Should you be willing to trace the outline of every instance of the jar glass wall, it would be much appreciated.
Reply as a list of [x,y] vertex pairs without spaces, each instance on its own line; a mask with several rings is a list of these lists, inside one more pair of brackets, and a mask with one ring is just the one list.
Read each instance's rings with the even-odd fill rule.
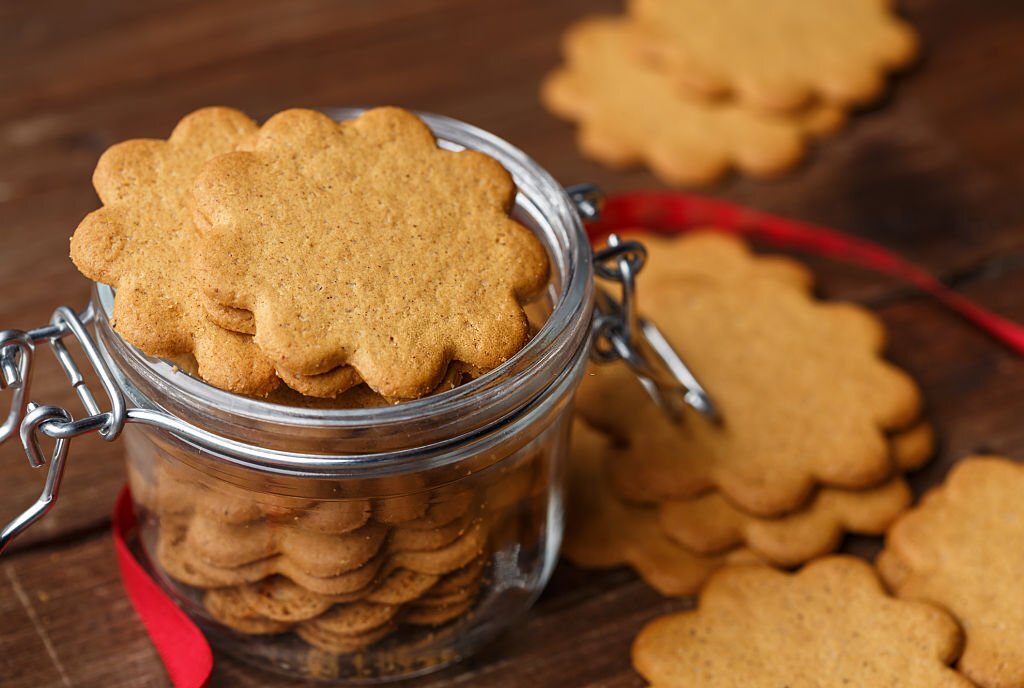
[[[113,291],[101,285],[95,291],[96,333],[101,352],[130,405],[174,422],[132,423],[124,429],[129,477],[138,514],[142,550],[158,581],[221,649],[259,665],[296,676],[372,681],[422,673],[459,660],[515,622],[539,595],[555,564],[562,526],[561,469],[566,452],[572,399],[588,353],[593,284],[589,247],[571,201],[549,175],[518,150],[485,132],[449,119],[424,115],[443,147],[478,149],[498,159],[512,174],[519,189],[513,214],[536,233],[548,250],[552,268],[546,295],[528,309],[536,330],[529,344],[499,368],[448,392],[393,406],[341,410],[282,405],[228,394],[128,346],[110,327]],[[184,423],[207,442],[187,441],[174,432],[175,423]],[[340,119],[355,116],[358,110],[332,112]]]

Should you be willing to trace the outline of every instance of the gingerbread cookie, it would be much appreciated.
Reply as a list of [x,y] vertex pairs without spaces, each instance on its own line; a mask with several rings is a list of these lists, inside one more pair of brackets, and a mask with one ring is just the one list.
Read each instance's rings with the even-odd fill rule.
[[203,598],[203,603],[207,610],[214,618],[230,628],[249,635],[262,635],[277,634],[287,631],[292,625],[288,622],[265,618],[252,611],[236,589],[227,588],[208,591]]
[[[902,477],[894,477],[882,485],[861,490],[820,488],[807,506],[798,511],[775,518],[757,518],[738,509],[716,491],[688,500],[670,500],[659,504],[659,521],[666,534],[694,552],[708,554],[743,545],[748,547],[767,561],[782,566],[795,566],[832,551],[838,546],[846,532],[864,535],[880,535],[911,503],[912,493]],[[901,472],[918,468],[933,451],[931,427],[926,423],[920,423],[912,429],[899,433],[890,440],[894,468]]]
[[333,576],[318,576],[310,574],[301,566],[294,563],[291,559],[279,556],[274,558],[274,572],[286,576],[294,582],[312,592],[330,596],[349,595],[361,591],[367,591],[377,579],[386,561],[384,554],[380,553],[359,567]]
[[699,0],[631,0],[629,7],[633,19],[634,46],[687,91],[712,96],[729,95],[747,105],[772,110],[790,110],[821,101],[845,107],[861,105],[877,97],[883,88],[885,73],[907,64],[916,54],[917,40],[911,27],[894,15],[887,0],[776,0],[769,4],[753,0],[706,3]]
[[419,598],[436,585],[440,578],[436,575],[427,574],[400,568],[397,568],[386,574],[376,587],[365,596],[366,601],[382,604],[397,605],[406,603]]
[[155,550],[157,562],[170,577],[177,581],[196,588],[207,589],[238,585],[257,582],[274,574],[278,569],[280,564],[279,557],[272,557],[236,567],[218,567],[206,563],[186,550],[184,545],[187,528],[165,520],[161,523]]
[[712,182],[732,167],[753,175],[771,175],[792,167],[803,155],[808,138],[838,127],[843,120],[841,113],[811,111],[793,116],[764,115],[729,102],[711,103],[681,95],[672,78],[634,59],[629,23],[624,19],[601,17],[582,20],[569,29],[563,42],[567,65],[547,77],[541,91],[542,102],[553,114],[579,123],[578,144],[585,155],[617,169],[643,162],[659,177],[671,184],[698,184]]
[[436,549],[416,550],[407,548],[395,550],[393,544],[389,545],[389,560],[396,566],[425,574],[442,575],[459,569],[481,555],[485,550],[487,538],[487,531],[483,523],[476,521],[471,524],[452,542]]
[[989,688],[1024,685],[1024,612],[1017,600],[1018,575],[1024,568],[1024,553],[1018,545],[1024,537],[1024,506],[1020,500],[1024,490],[1024,466],[1001,457],[970,457],[956,464],[943,484],[927,494],[920,504],[898,520],[889,531],[879,567],[888,584],[899,597],[935,602],[951,612],[963,626],[967,643],[957,668],[978,685]]
[[609,488],[603,465],[604,454],[608,438],[577,420],[573,427],[567,482],[566,513],[566,530],[561,554],[573,563],[584,568],[606,569],[629,565],[652,587],[665,596],[680,596],[694,594],[710,574],[729,560],[729,555],[702,556],[691,552],[668,538],[660,529],[656,509],[629,505],[619,500]]
[[474,599],[468,599],[451,605],[434,605],[414,604],[409,607],[402,619],[404,623],[417,626],[439,626],[464,616],[474,605]]
[[306,396],[318,398],[333,399],[362,382],[357,372],[350,366],[340,366],[328,371],[313,375],[301,375],[289,372],[281,368],[276,372],[288,387]]
[[657,686],[699,686],[707,688],[738,688],[896,686],[903,688],[969,687],[971,683],[947,666],[959,655],[961,636],[956,623],[943,610],[928,604],[895,599],[887,596],[871,567],[858,558],[834,556],[812,562],[796,574],[787,574],[765,566],[731,566],[716,573],[701,592],[697,609],[664,616],[648,624],[636,638],[631,652],[635,668],[651,684]]
[[204,166],[195,183],[196,220],[201,229],[195,272],[207,297],[220,305],[253,313],[256,342],[281,371],[310,376],[350,364],[377,393],[394,398],[416,398],[434,389],[453,359],[487,371],[516,353],[527,339],[528,325],[522,306],[546,284],[548,267],[546,251],[532,232],[509,217],[516,189],[510,175],[493,159],[476,151],[453,152],[439,149],[430,130],[414,115],[396,108],[377,108],[341,125],[313,110],[288,110],[265,122],[250,149],[222,156]]
[[897,477],[878,487],[859,490],[821,489],[805,508],[792,514],[772,519],[750,516],[733,506],[716,491],[693,499],[663,502],[658,507],[659,522],[666,534],[693,552],[709,554],[744,545],[771,563],[786,567],[795,566],[836,549],[846,532],[868,535],[880,535],[910,504],[912,496],[906,481]]
[[329,596],[318,595],[305,589],[286,578],[279,576],[275,576],[256,583],[236,588],[239,600],[255,613],[263,617],[284,622],[295,623],[318,617],[329,609],[337,601]]
[[687,410],[681,423],[674,423],[661,414],[624,365],[593,366],[577,395],[577,409],[589,423],[613,435],[627,461],[608,461],[613,486],[619,495],[638,502],[690,498],[715,487],[745,512],[769,517],[795,510],[805,503],[816,483],[845,488],[867,487],[885,480],[892,470],[886,432],[909,425],[920,413],[920,395],[910,376],[880,358],[885,338],[884,327],[870,312],[852,304],[815,301],[804,289],[753,273],[726,271],[715,277],[704,268],[691,277],[681,273],[640,294],[640,309],[658,324],[714,398],[724,420],[719,425]]
[[359,634],[344,634],[336,633],[316,625],[309,624],[298,627],[295,631],[296,635],[311,645],[332,654],[347,654],[362,650],[380,641],[392,633],[397,627],[393,624],[386,624],[374,629]]
[[265,521],[326,534],[343,534],[365,526],[371,517],[371,501],[361,499],[315,501],[305,498],[283,496],[242,488],[221,480],[204,480],[199,473],[182,467],[171,461],[159,461],[154,468],[155,484],[152,508],[159,514],[180,517],[191,517],[222,525],[247,525]]
[[271,362],[253,343],[252,338],[226,331],[209,320],[191,275],[190,257],[196,238],[191,216],[191,182],[202,165],[210,159],[233,150],[244,137],[256,130],[257,125],[240,111],[215,107],[199,110],[182,119],[167,141],[142,139],[119,143],[102,154],[92,180],[104,207],[89,214],[78,227],[71,241],[71,258],[84,276],[117,288],[113,317],[114,328],[124,339],[152,357],[171,357],[187,354],[194,355],[201,377],[211,384],[233,392],[264,396],[280,383]]

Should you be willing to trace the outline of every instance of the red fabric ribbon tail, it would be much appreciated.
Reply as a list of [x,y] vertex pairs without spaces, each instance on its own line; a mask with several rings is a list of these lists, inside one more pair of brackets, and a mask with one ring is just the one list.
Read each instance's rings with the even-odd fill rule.
[[113,535],[122,582],[132,604],[148,633],[165,666],[172,683],[176,688],[200,688],[206,685],[212,672],[213,656],[210,646],[200,630],[158,585],[135,557],[128,544],[128,538],[134,536],[136,518],[129,489],[126,485],[118,496],[113,516]]
[[676,233],[705,228],[755,237],[779,247],[793,249],[833,259],[894,277],[929,294],[945,306],[1019,355],[1024,355],[1024,327],[992,312],[947,287],[925,270],[877,244],[824,227],[796,221],[749,209],[721,200],[673,191],[639,191],[608,196],[602,208],[601,217],[587,227],[594,239],[612,232],[635,228],[664,233]]

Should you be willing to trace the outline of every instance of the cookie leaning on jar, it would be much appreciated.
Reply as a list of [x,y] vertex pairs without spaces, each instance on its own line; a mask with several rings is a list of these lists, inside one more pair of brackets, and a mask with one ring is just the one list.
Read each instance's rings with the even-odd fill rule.
[[[114,145],[101,159],[93,180],[104,206],[86,217],[72,239],[72,258],[85,276],[118,288],[111,322],[117,334],[149,356],[167,358],[216,388],[298,407],[356,409],[380,407],[451,390],[512,358],[542,323],[529,321],[524,308],[548,283],[548,255],[535,235],[509,215],[517,188],[499,162],[479,152],[442,150],[425,124],[403,109],[379,108],[340,124],[315,111],[288,110],[260,125],[229,108],[206,108],[184,118],[167,141],[141,140]],[[191,451],[175,442],[128,434],[131,489],[145,521],[156,525],[142,534],[162,581],[205,609],[208,617],[242,635],[290,633],[318,649],[344,655],[377,643],[404,626],[438,627],[467,616],[488,580],[492,555],[507,539],[525,539],[521,519],[541,518],[551,459],[544,449],[525,450],[514,465],[497,468],[471,486],[424,484],[412,473],[352,482],[318,481],[311,496],[286,495],[269,477],[243,486],[197,468]]]

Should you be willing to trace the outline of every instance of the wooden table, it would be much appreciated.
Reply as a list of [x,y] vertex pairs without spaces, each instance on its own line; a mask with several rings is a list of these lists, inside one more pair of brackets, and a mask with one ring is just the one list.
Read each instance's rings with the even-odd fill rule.
[[[26,328],[43,323],[57,304],[83,305],[89,288],[67,259],[67,240],[81,217],[98,204],[88,180],[97,157],[112,142],[138,136],[165,136],[182,114],[206,104],[233,104],[261,118],[288,106],[395,104],[442,113],[483,126],[521,147],[563,182],[595,181],[610,191],[659,186],[646,172],[612,173],[577,156],[571,128],[548,116],[538,105],[537,82],[558,60],[559,33],[575,17],[594,10],[594,1],[489,3],[476,0],[300,1],[232,0],[35,2],[0,4],[0,327]],[[715,195],[871,238],[924,265],[966,295],[1011,318],[1024,322],[1024,7],[1014,0],[966,3],[949,0],[908,0],[904,9],[922,33],[926,54],[914,70],[897,80],[888,101],[854,118],[846,130],[816,147],[801,168],[777,181],[757,182],[735,178],[709,191]],[[54,686],[162,686],[168,680],[119,583],[108,526],[113,498],[123,481],[120,448],[91,437],[75,444],[58,507],[0,561],[0,683],[8,688]],[[940,479],[953,461],[971,452],[988,451],[1024,458],[1024,363],[930,300],[891,281],[831,262],[813,261],[824,295],[863,301],[881,314],[891,331],[891,357],[919,379],[941,441],[940,458],[913,479],[918,491]],[[629,641],[645,620],[689,602],[661,599],[625,570],[590,574],[562,564],[537,607],[523,623],[476,659],[414,685],[565,686],[641,686],[628,664]],[[28,469],[19,446],[0,447],[0,523],[34,499],[42,476]],[[214,685],[283,685],[280,681],[219,657]],[[56,367],[45,366],[36,378],[35,398],[69,404],[73,399]],[[861,539],[846,547],[870,556],[879,542]],[[599,10],[619,11],[619,1],[601,0]]]

